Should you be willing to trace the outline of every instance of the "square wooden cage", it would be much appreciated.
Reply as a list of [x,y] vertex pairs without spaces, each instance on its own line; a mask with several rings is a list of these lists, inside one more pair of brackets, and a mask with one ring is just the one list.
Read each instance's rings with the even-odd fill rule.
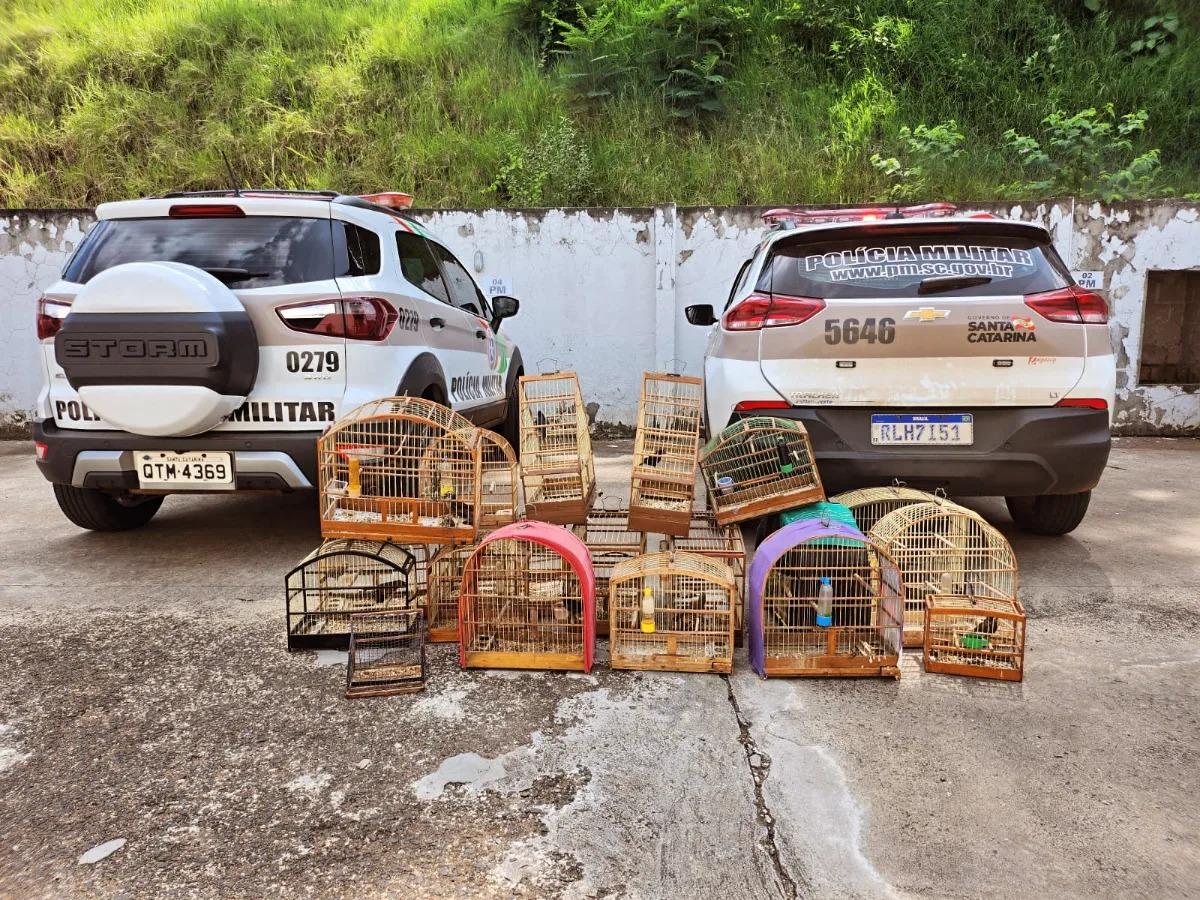
[[595,635],[594,577],[587,548],[570,530],[541,522],[523,521],[500,528],[483,539],[465,562],[459,594],[460,663],[464,667],[547,669],[589,671],[593,662]]
[[423,612],[417,609],[399,611],[356,614],[352,616],[347,669],[346,697],[351,699],[410,693],[424,690],[426,678],[426,662]]
[[858,489],[846,492],[830,498],[831,502],[842,504],[851,510],[858,528],[865,533],[869,532],[881,517],[901,507],[917,503],[935,501],[939,498],[933,494],[900,485]]
[[482,449],[480,433],[469,421],[446,407],[422,398],[396,397],[371,401],[346,413],[318,441],[318,468],[322,536],[353,537],[439,544],[474,541],[480,518],[480,480]]
[[609,585],[611,667],[617,669],[731,673],[734,648],[736,586],[732,569],[722,561],[692,553],[668,551],[631,558],[615,565]]
[[703,510],[693,510],[689,530],[686,536],[668,538],[665,549],[699,554],[725,563],[732,569],[737,593],[735,601],[735,642],[740,645],[744,624],[744,602],[747,553],[740,525],[720,525],[711,511]]
[[903,586],[900,571],[884,550],[864,536],[858,529],[843,524],[809,520],[787,525],[770,535],[756,550],[748,576],[747,640],[752,668],[762,676],[878,676],[899,677],[903,622]]
[[587,417],[577,376],[572,371],[521,377],[519,381],[520,461],[527,513],[533,519],[560,524],[578,524],[584,522],[594,499],[595,487],[594,464]]
[[586,545],[590,553],[595,582],[596,631],[598,635],[607,636],[609,631],[608,600],[608,585],[612,570],[618,563],[645,553],[647,548],[646,533],[629,529],[629,509],[609,509],[594,509],[590,511],[584,524],[573,526],[573,531]]
[[924,670],[930,672],[1018,682],[1023,680],[1026,625],[1025,610],[1017,599],[991,599],[972,596],[931,594],[926,598],[923,656]]
[[699,456],[710,504],[720,524],[725,525],[784,511],[824,498],[824,492],[806,428],[798,421],[769,417],[753,417],[734,422],[704,447]]
[[412,583],[416,560],[409,549],[387,542],[346,539],[333,539],[325,541],[286,575],[285,588],[288,650],[321,648],[345,650],[349,645],[351,616],[358,613],[403,611],[413,606]]
[[672,535],[686,535],[690,524],[697,471],[703,390],[701,378],[665,373],[646,373],[643,378],[633,455],[633,464],[629,510],[631,526],[637,530]]
[[904,646],[922,647],[925,616],[925,599],[929,594],[972,595],[980,599],[1011,600],[1017,598],[1018,568],[1015,554],[1005,537],[976,513],[945,499],[936,498],[931,501],[903,506],[879,519],[869,534],[895,561],[902,573],[905,587]]

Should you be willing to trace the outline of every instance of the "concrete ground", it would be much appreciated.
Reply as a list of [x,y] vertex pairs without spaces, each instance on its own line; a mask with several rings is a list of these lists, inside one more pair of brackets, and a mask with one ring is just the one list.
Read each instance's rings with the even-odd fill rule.
[[[81,532],[62,519],[25,443],[0,444],[0,896],[317,896],[818,897],[1200,896],[1200,589],[1200,441],[1121,440],[1087,521],[1069,538],[1036,538],[1014,532],[1000,502],[973,503],[1013,539],[1021,563],[1022,595],[1031,618],[1026,681],[1015,685],[922,674],[918,659],[906,657],[901,680],[758,680],[740,653],[732,676],[613,673],[602,660],[591,675],[459,671],[452,646],[434,646],[428,690],[412,697],[344,701],[342,655],[284,652],[282,576],[319,541],[312,496],[172,497],[148,529],[114,536]],[[601,484],[618,494],[625,483],[629,444],[601,445]],[[99,862],[79,862],[87,851],[119,838],[126,843]]]

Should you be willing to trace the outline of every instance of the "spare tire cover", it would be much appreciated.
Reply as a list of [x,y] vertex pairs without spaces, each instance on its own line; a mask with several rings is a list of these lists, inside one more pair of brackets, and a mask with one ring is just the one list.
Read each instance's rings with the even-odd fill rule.
[[55,340],[55,358],[81,399],[103,420],[126,431],[147,436],[189,436],[212,429],[239,406],[254,387],[259,355],[257,338],[249,316],[235,294],[211,274],[190,265],[168,262],[135,262],[114,266],[99,273],[81,289]]

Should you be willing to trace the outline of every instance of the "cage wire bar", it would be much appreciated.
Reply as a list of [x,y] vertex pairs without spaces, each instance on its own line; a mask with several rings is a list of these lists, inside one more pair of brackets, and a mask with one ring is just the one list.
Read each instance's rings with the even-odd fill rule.
[[[904,616],[902,577],[899,568],[886,552],[855,528],[842,524],[809,520],[786,525],[767,538],[757,549],[748,574],[747,636],[751,665],[760,676],[879,676],[899,678]],[[828,609],[822,614],[822,584],[827,578],[829,585]]]
[[346,539],[325,540],[285,576],[285,595],[288,649],[347,649],[350,637],[350,617],[355,613],[403,611],[413,605],[411,583],[416,561],[409,549],[387,542]]
[[583,523],[593,501],[595,490],[594,464],[587,419],[577,376],[574,372],[558,372],[550,374],[522,376],[519,381],[520,466],[527,511],[530,518],[565,525]]
[[317,441],[322,534],[327,537],[359,537],[403,542],[444,544],[474,541],[478,529],[481,444],[478,429],[457,413],[432,401],[411,397],[395,397],[370,401],[346,413]]
[[690,523],[697,471],[703,390],[702,379],[671,373],[644,373],[635,438],[629,510],[631,525],[638,530],[670,535],[686,535]]
[[519,466],[516,454],[505,438],[488,429],[479,429],[480,442],[479,515],[478,523],[480,534],[513,522],[520,518],[519,489]]
[[754,417],[735,421],[701,450],[700,463],[710,503],[720,524],[726,525],[783,511],[825,498],[824,491],[806,429],[798,421],[769,417]]
[[733,572],[737,594],[735,598],[735,643],[740,645],[744,624],[744,612],[745,582],[747,553],[740,527],[736,525],[724,526],[717,522],[714,514],[706,510],[693,510],[689,530],[686,536],[680,537],[674,536],[668,537],[664,549],[694,553],[721,561],[730,566]]
[[345,696],[350,699],[412,693],[424,690],[426,679],[426,661],[423,612],[419,609],[351,615]]
[[938,497],[933,494],[900,485],[866,488],[849,491],[830,498],[830,501],[844,505],[852,511],[858,528],[865,533],[869,532],[879,519],[898,508],[916,503],[936,501]]
[[459,596],[460,663],[463,667],[540,669],[590,671],[594,652],[595,628],[594,578],[587,548],[570,530],[541,522],[523,521],[501,528],[484,538],[465,562]]
[[1008,600],[1017,598],[1018,568],[1016,557],[1004,536],[976,513],[945,499],[938,498],[932,501],[904,506],[879,519],[868,535],[895,559],[903,575],[905,588],[904,646],[922,647],[926,596],[930,594],[964,595],[984,599]]
[[629,510],[620,508],[600,508],[590,510],[584,523],[573,527],[574,534],[589,548],[595,582],[596,631],[598,635],[607,636],[609,632],[608,597],[608,585],[613,567],[624,560],[643,554],[647,549],[647,537],[644,532],[629,529]]
[[923,666],[926,672],[948,674],[1008,681],[1023,680],[1026,626],[1026,614],[1020,601],[1011,598],[993,599],[971,596],[930,594],[926,599],[923,653]]
[[730,673],[732,669],[735,625],[734,604],[737,591],[731,567],[719,560],[687,552],[665,551],[627,559],[614,566],[609,586],[611,668],[618,669]]

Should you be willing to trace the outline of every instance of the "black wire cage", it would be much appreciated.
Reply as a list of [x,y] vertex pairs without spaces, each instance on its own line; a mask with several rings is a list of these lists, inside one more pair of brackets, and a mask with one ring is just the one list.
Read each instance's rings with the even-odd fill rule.
[[416,559],[407,548],[388,542],[348,539],[333,539],[325,541],[286,575],[285,586],[288,649],[349,649],[352,616],[356,614],[404,611],[417,605],[413,595]]
[[350,699],[412,693],[424,690],[426,678],[425,628],[423,611],[418,608],[389,612],[362,613],[351,615],[346,691],[345,696]]

